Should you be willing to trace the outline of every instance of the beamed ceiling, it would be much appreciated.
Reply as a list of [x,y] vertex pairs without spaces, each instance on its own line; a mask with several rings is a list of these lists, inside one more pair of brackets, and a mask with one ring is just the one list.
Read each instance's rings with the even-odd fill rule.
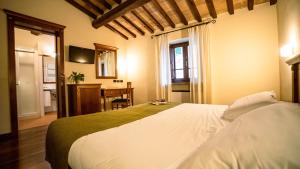
[[268,2],[272,5],[276,4],[278,0],[65,0],[69,3],[93,19],[92,24],[95,29],[103,26],[118,34],[125,39],[134,38],[140,35],[151,34],[184,26],[201,22],[206,18],[217,18],[218,14],[227,12],[232,16],[236,10],[242,8],[248,8],[249,11],[254,10],[255,5]]

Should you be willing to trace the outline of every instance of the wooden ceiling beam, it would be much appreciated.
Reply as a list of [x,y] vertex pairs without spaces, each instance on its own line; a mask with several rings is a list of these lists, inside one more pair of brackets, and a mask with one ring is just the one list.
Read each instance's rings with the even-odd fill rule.
[[80,4],[73,0],[66,0],[66,1],[76,8],[78,9],[87,15],[94,19],[98,18],[97,17],[96,14],[95,14],[82,6]]
[[131,11],[131,12],[144,26],[150,33],[154,33],[154,30],[152,26],[145,20],[134,10]]
[[254,0],[248,0],[247,3],[248,10],[253,10],[254,4]]
[[117,3],[117,4],[121,4],[122,0],[115,0],[113,1]]
[[226,0],[227,8],[229,14],[232,15],[234,14],[234,9],[233,0]]
[[162,31],[164,31],[164,28],[160,23],[151,13],[145,6],[142,6],[143,10],[150,16],[158,28]]
[[122,24],[118,21],[116,20],[113,21],[113,22],[122,28],[127,32],[133,37],[136,38],[136,35]]
[[126,1],[117,6],[111,10],[100,17],[93,21],[92,25],[94,26],[92,27],[98,28],[121,16],[130,11],[136,8],[141,6],[150,1],[151,0],[126,0]]
[[186,0],[187,3],[194,17],[198,22],[202,22],[202,19],[200,14],[198,10],[194,1],[195,0]]
[[106,24],[105,27],[118,34],[125,39],[128,40],[129,38],[121,32],[116,29],[112,26],[108,24]]
[[161,14],[172,28],[175,28],[175,24],[174,23],[171,19],[159,4],[157,1],[158,0],[152,0],[153,5],[156,7],[156,8]]
[[168,0],[169,4],[172,6],[173,10],[175,10],[176,13],[180,20],[184,25],[188,25],[188,22],[186,18],[179,7],[178,6],[175,0]]
[[210,15],[212,18],[217,18],[217,14],[212,0],[205,0],[207,8],[208,8]]
[[94,4],[89,0],[83,0],[87,5],[96,11],[100,14],[104,14],[104,11],[100,8]]
[[277,0],[270,0],[270,5],[275,5],[277,2]]
[[106,8],[110,10],[112,9],[112,6],[105,0],[98,0],[99,4],[100,3]]
[[141,35],[145,35],[145,32],[134,23],[128,18],[125,16],[121,16],[125,21],[137,30],[137,32],[141,34]]

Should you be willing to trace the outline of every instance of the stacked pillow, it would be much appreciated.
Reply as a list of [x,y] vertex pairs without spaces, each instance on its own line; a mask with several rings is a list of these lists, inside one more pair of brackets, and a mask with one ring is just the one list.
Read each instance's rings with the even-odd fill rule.
[[239,99],[238,99],[225,110],[223,116],[222,114],[222,119],[230,121],[232,121],[241,115],[246,113],[257,108],[272,104],[278,102],[276,98],[276,95],[274,91],[264,91],[266,92],[262,92],[246,96]]

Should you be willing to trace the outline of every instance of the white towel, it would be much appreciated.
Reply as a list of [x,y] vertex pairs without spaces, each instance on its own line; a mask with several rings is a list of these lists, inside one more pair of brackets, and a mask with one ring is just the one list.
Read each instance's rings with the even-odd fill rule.
[[51,98],[50,91],[44,91],[44,107],[50,107],[51,105]]

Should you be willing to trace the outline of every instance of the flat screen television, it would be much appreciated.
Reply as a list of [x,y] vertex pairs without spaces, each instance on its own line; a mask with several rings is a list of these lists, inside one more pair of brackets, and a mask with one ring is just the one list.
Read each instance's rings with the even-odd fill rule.
[[69,61],[72,62],[87,64],[94,64],[95,54],[95,50],[84,48],[73,46],[70,45],[69,48]]

